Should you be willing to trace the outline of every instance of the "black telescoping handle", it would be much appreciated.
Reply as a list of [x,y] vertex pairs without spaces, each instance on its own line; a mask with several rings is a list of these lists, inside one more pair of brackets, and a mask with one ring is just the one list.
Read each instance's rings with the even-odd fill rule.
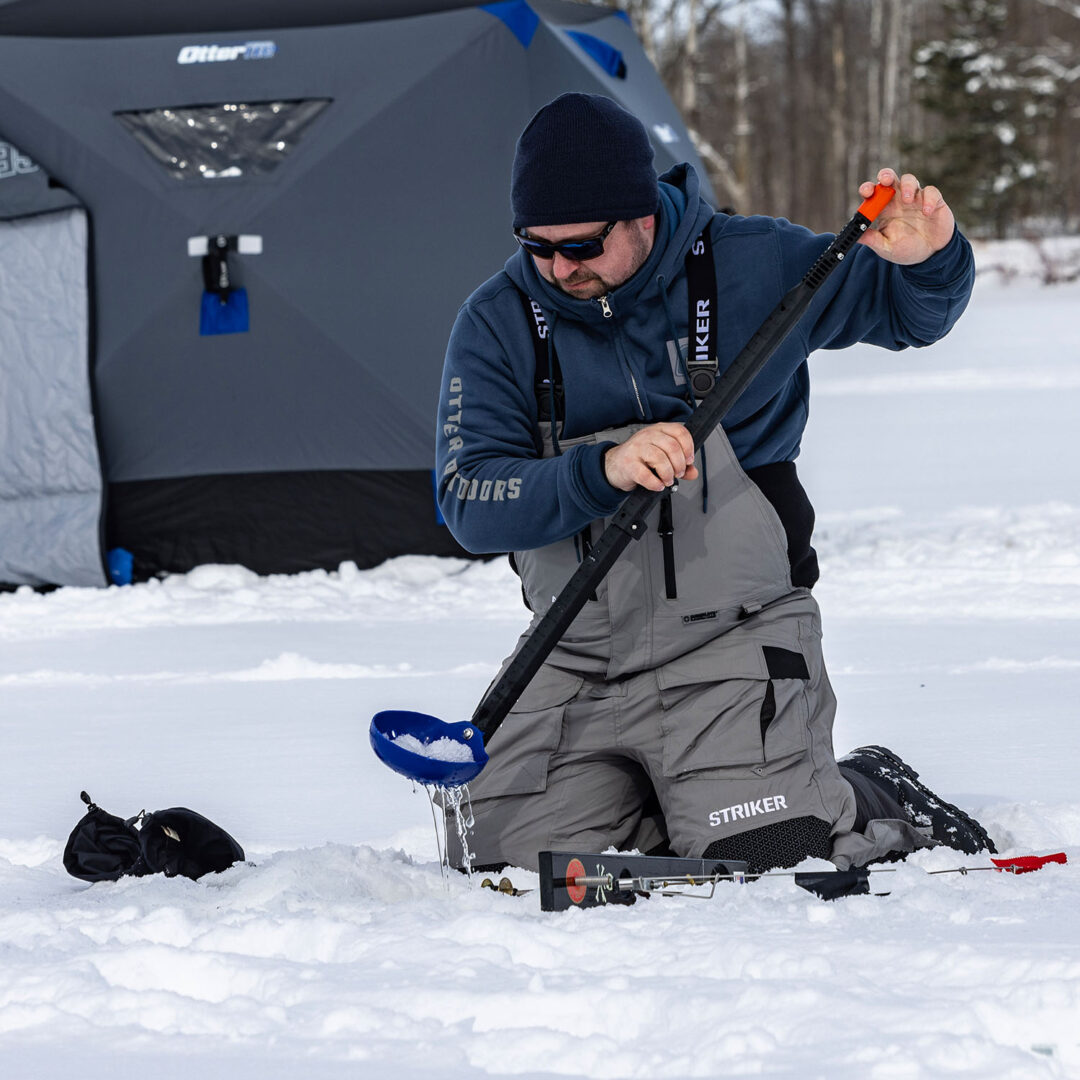
[[[624,549],[646,531],[645,517],[663,494],[639,486],[630,494],[521,648],[475,710],[471,720],[486,739],[490,738]],[[877,185],[873,196],[867,199],[798,283],[781,300],[688,418],[686,425],[698,450],[799,321],[822,283],[839,266],[894,193],[894,188]]]

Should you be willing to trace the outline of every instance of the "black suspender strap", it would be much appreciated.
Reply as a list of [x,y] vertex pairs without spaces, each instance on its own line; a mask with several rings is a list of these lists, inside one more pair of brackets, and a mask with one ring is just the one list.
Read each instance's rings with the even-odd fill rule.
[[518,288],[518,293],[524,309],[527,322],[530,328],[535,357],[534,394],[537,405],[539,420],[553,422],[564,419],[564,392],[558,358],[552,346],[550,355],[552,380],[549,376],[549,361],[548,340],[550,328],[538,303]]
[[[708,225],[694,242],[685,259],[688,302],[688,346],[686,358],[687,374],[694,399],[700,400],[713,388],[718,372],[716,313],[717,284],[710,231]],[[670,491],[665,491],[661,497],[657,533],[662,541],[666,595],[669,600],[677,599],[672,505]]]
[[657,533],[662,542],[666,593],[667,599],[672,600],[677,599],[677,584],[676,580],[673,535],[673,520],[671,496],[671,492],[668,488],[661,495]]
[[686,360],[691,389],[695,399],[700,400],[712,389],[718,372],[716,310],[717,282],[709,228],[707,227],[693,244],[685,259],[688,288],[688,346]]

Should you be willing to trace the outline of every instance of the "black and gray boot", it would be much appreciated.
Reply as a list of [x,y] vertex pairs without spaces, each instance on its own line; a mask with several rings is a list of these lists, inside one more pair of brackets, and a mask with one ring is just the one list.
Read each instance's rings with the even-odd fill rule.
[[985,850],[996,854],[997,848],[985,829],[973,818],[957,807],[945,801],[919,781],[918,774],[895,753],[881,746],[872,745],[858,748],[838,760],[842,770],[851,770],[872,781],[883,793],[897,802],[911,823],[922,831],[928,830],[933,839],[946,846],[970,854]]

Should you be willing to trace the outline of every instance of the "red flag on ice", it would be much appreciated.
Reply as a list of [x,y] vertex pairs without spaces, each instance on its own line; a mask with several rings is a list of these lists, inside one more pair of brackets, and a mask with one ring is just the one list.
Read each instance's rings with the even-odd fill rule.
[[991,858],[997,869],[1019,874],[1037,871],[1049,863],[1058,863],[1063,864],[1067,863],[1067,855],[1063,852],[1042,856],[1021,856],[1009,858]]

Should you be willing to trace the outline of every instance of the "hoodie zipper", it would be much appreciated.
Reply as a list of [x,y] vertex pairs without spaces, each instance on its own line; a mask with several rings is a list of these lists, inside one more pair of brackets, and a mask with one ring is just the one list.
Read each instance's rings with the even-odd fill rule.
[[[646,413],[642,401],[638,385],[632,369],[624,359],[624,363],[626,363],[627,372],[629,376],[640,415],[644,420]],[[595,298],[600,305],[605,319],[613,318],[613,312],[609,302],[608,295]]]
[[628,371],[639,410],[643,419],[645,419],[646,415],[640,395],[638,386],[633,371],[628,369]]

